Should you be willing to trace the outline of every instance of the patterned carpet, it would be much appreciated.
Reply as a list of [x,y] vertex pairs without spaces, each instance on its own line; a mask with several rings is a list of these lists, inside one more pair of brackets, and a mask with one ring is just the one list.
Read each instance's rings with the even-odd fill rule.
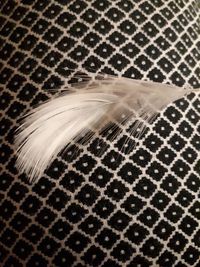
[[[149,80],[194,88],[200,88],[200,0],[95,0],[17,0],[2,0],[0,18],[0,166],[0,266],[6,267],[31,266],[86,267],[90,266],[111,267],[200,267],[200,99],[198,93],[193,93],[173,103],[159,115],[153,124],[149,125],[141,138],[129,137],[128,146],[122,146],[130,133],[130,129],[113,123],[113,129],[121,129],[121,133],[113,140],[113,132],[99,132],[87,145],[77,144],[60,155],[37,183],[29,184],[24,174],[19,174],[15,167],[14,132],[21,116],[32,107],[51,97],[63,82],[72,87],[82,74],[90,76],[90,72],[111,74],[136,79]],[[130,149],[136,141],[136,149]]]

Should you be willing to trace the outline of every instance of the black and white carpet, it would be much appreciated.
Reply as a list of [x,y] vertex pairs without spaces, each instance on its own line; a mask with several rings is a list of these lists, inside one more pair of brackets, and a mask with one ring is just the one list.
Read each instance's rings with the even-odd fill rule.
[[[129,134],[126,128],[113,142],[111,136],[100,133],[87,145],[74,144],[74,147],[57,158],[38,183],[29,185],[25,176],[16,172],[13,135],[21,116],[32,107],[52,96],[54,88],[59,88],[62,82],[73,84],[78,73],[99,72],[138,79],[149,80],[195,88],[200,87],[200,4],[199,0],[66,0],[1,0],[0,31],[0,142],[0,266],[10,267],[31,266],[85,267],[90,266],[113,267],[158,267],[200,267],[200,97],[196,94],[192,94],[170,105],[146,131],[135,150],[131,151],[126,147],[122,150],[124,141]],[[130,138],[130,145],[134,142],[134,138]]]

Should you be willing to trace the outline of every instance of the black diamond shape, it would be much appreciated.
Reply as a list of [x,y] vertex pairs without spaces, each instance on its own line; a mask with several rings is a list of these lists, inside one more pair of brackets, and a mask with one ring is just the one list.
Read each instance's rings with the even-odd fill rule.
[[35,224],[32,224],[23,234],[24,237],[35,245],[42,237],[44,234],[44,230],[39,226]]
[[140,225],[136,223],[133,223],[128,229],[125,234],[125,235],[129,240],[137,245],[138,245],[145,239],[149,232],[147,229]]
[[171,249],[178,253],[179,253],[184,250],[185,247],[187,243],[187,239],[180,233],[179,232],[175,232],[175,233],[170,239],[168,245]]
[[180,230],[181,228],[185,234],[186,233],[189,236],[193,235],[192,234],[198,226],[198,224],[196,220],[195,220],[191,217],[187,215],[182,219],[182,221],[180,223],[179,228],[180,226]]
[[145,138],[144,143],[147,148],[153,152],[155,152],[160,148],[163,143],[163,142],[158,136],[154,134],[151,134],[146,137],[148,138]]
[[200,230],[198,230],[195,234],[193,240],[192,240],[197,247],[200,247]]
[[109,145],[101,139],[99,138],[95,138],[90,144],[90,146],[88,148],[89,151],[97,157],[101,157],[106,151],[108,149]]
[[85,252],[84,256],[82,256],[83,261],[88,265],[91,266],[100,266],[101,263],[105,257],[105,253],[100,249],[97,247],[93,245]]
[[197,175],[193,173],[191,173],[185,183],[189,189],[195,192],[199,192],[198,191],[200,187],[200,181],[198,176],[197,178]]
[[46,66],[53,67],[58,64],[62,56],[61,55],[61,54],[55,51],[52,51],[48,53],[43,60],[43,62]]
[[94,10],[95,9],[88,8],[81,16],[81,18],[85,21],[89,23],[94,23],[100,16],[101,15]]
[[78,232],[74,232],[73,235],[72,233],[68,239],[65,244],[68,246],[74,251],[78,253],[81,253],[87,246],[89,242],[89,238],[84,235]]
[[113,150],[106,154],[106,155],[102,160],[103,164],[104,164],[113,170],[116,170],[119,166],[121,162],[122,162],[124,158],[121,154],[116,152],[116,151]]
[[119,26],[120,30],[126,34],[132,35],[133,34],[134,34],[136,29],[135,24],[132,23],[131,20],[124,20]]
[[194,151],[191,147],[187,147],[181,154],[181,157],[182,155],[184,159],[191,164],[194,162],[195,162],[196,158],[197,158],[197,154],[196,151]]
[[119,8],[126,12],[128,12],[134,8],[134,7],[132,2],[128,0],[122,0],[120,1],[116,4],[120,7]]
[[165,217],[174,223],[178,222],[183,215],[184,214],[184,210],[179,206],[173,203],[167,210],[165,213]]
[[2,60],[7,60],[11,55],[14,50],[14,48],[11,44],[5,43],[3,47],[1,48],[0,52],[0,56]]
[[140,166],[143,167],[144,167],[148,164],[151,159],[152,156],[151,155],[148,151],[142,148],[138,149],[133,155],[132,157],[131,155],[131,159]]
[[121,178],[127,182],[129,182],[131,184],[142,174],[141,170],[136,166],[130,163],[126,163],[126,164],[122,166],[123,167],[119,170],[118,174]]
[[136,256],[135,256],[131,262],[129,262],[131,263],[126,266],[128,267],[137,266],[144,267],[148,267],[152,266],[152,263],[150,261],[143,257],[139,255],[138,255]]
[[157,263],[161,266],[166,267],[170,266],[174,266],[174,264],[177,258],[175,255],[170,252],[166,250],[167,251],[165,251],[162,253],[157,261]]
[[174,72],[170,77],[170,78],[175,85],[180,86],[178,87],[184,86],[185,80],[182,76],[182,75],[176,72]]
[[106,185],[110,180],[112,176],[112,174],[105,169],[101,167],[97,167],[91,175],[90,174],[89,180],[99,186],[103,188],[105,188]]
[[148,198],[152,195],[156,188],[155,184],[150,181],[151,180],[144,177],[140,179],[134,188],[134,192],[135,191],[140,195],[146,198]]
[[[142,26],[143,31],[147,36],[152,37],[156,36],[158,33],[158,29],[150,22],[146,22],[148,23],[145,23],[143,27]],[[148,54],[149,50],[147,53],[149,56],[149,52]]]
[[[11,128],[12,123],[11,122],[8,118],[2,118],[0,121],[0,135],[1,137],[5,135],[7,131]],[[3,189],[1,186],[2,190],[3,190]]]
[[70,10],[77,14],[79,14],[84,10],[86,9],[87,5],[84,1],[80,0],[77,0],[73,1],[71,5],[69,7]]
[[[0,173],[0,185],[1,191],[6,191],[7,189],[11,184],[14,178],[9,174],[4,172],[3,171],[1,175]],[[6,207],[6,204],[5,205]],[[12,207],[12,204],[11,205]]]
[[87,212],[87,210],[86,210],[79,205],[78,205],[74,203],[72,203],[62,215],[69,221],[73,223],[77,223],[78,222],[84,218]]
[[166,147],[165,147],[163,148],[159,151],[159,152],[157,156],[159,160],[163,162],[165,165],[169,166],[173,161],[176,156],[176,154],[170,149]]
[[92,157],[85,154],[80,158],[78,158],[80,159],[73,164],[73,165],[77,170],[83,172],[81,173],[88,174],[94,167],[96,162]]
[[[152,66],[152,62],[144,55],[140,55],[135,61],[136,66],[138,66],[141,70],[146,71]],[[143,40],[144,38],[145,37],[140,37],[140,40]]]
[[193,110],[191,109],[187,112],[186,117],[187,119],[195,125],[197,124],[199,120],[199,115]]
[[171,225],[165,220],[160,220],[160,222],[158,223],[154,229],[154,234],[155,234],[159,237],[164,240],[167,240],[175,229],[172,225]]
[[102,246],[107,249],[110,249],[115,243],[119,237],[119,236],[114,233],[113,231],[108,228],[104,228],[98,235],[95,240],[96,241]]
[[105,192],[108,196],[112,198],[113,200],[118,201],[124,198],[124,197],[128,190],[128,188],[124,186],[125,185],[121,183],[121,182],[117,180],[113,180],[107,188]]
[[161,83],[164,79],[165,78],[162,72],[157,68],[153,68],[148,74],[147,77],[149,77],[152,81],[159,82]]
[[152,258],[156,258],[160,253],[161,249],[162,251],[163,244],[160,243],[157,239],[150,237],[151,238],[147,239],[143,246],[142,245],[141,251],[144,255]]
[[26,51],[30,51],[37,43],[38,42],[38,38],[37,38],[33,35],[27,35],[26,37],[21,43],[19,47],[21,49]]
[[158,191],[153,197],[151,201],[151,204],[159,210],[164,210],[168,204],[170,200],[170,198],[164,193],[160,191]]
[[42,67],[38,67],[32,74],[30,78],[36,83],[40,84],[40,83],[44,82],[44,80],[48,77],[49,71],[46,69]]
[[102,267],[111,267],[109,266],[115,267],[119,267],[121,266],[114,261],[115,260],[108,259],[107,261],[103,263]]
[[105,15],[110,19],[108,20],[111,20],[115,22],[121,21],[120,20],[123,18],[124,14],[120,11],[122,10],[120,10],[115,7],[111,7],[106,13]]
[[127,261],[128,261],[135,251],[135,249],[126,242],[124,241],[120,241],[120,243],[118,243],[116,247],[115,247],[111,253],[111,255],[119,261],[125,263]]
[[8,193],[8,196],[15,201],[19,203],[24,197],[28,191],[27,187],[22,184],[18,182],[15,182],[10,189]]
[[[11,92],[12,91],[17,92],[21,87],[25,81],[25,78],[21,76],[16,74],[16,75],[13,76],[10,80],[7,86]],[[28,82],[25,86],[31,86]],[[18,62],[17,65],[19,64]]]
[[4,227],[5,230],[4,231],[1,235],[0,239],[1,243],[8,247],[9,248],[14,244],[17,239],[18,236],[17,235],[14,231],[8,228],[5,229]]
[[83,61],[88,55],[89,54],[89,50],[87,49],[83,46],[78,45],[78,47],[77,45],[73,51],[69,53],[69,56],[74,60],[80,62],[78,61]]
[[40,243],[38,247],[41,252],[46,256],[52,257],[53,253],[54,255],[58,249],[60,245],[59,243],[58,243],[53,239],[47,236],[40,242]]
[[187,190],[183,189],[182,189],[177,196],[176,199],[179,203],[181,206],[186,207],[191,204],[191,203],[193,199],[193,195],[188,192]]
[[122,203],[121,207],[125,209],[126,211],[132,215],[134,215],[138,213],[143,208],[145,204],[145,202],[141,200],[141,199],[136,196],[132,195],[131,195]]
[[40,58],[44,57],[49,50],[50,49],[46,44],[42,42],[38,42],[37,45],[32,52],[32,54],[38,58]]
[[26,266],[29,267],[37,266],[40,267],[46,266],[48,265],[48,261],[39,254],[38,253],[34,253],[28,261]]
[[48,28],[50,24],[47,20],[41,19],[37,20],[37,21],[32,28],[33,32],[37,33],[38,34],[43,34]]
[[190,208],[189,211],[193,216],[199,220],[200,220],[200,203],[197,199],[197,202],[196,200]]
[[169,143],[175,150],[179,151],[183,149],[186,144],[186,141],[180,136],[176,134],[175,134],[169,139]]
[[33,191],[40,197],[46,197],[49,193],[55,184],[48,179],[44,177],[43,177],[41,178],[40,178],[38,182],[33,186]]
[[[154,14],[152,17],[152,19],[157,25],[158,26],[162,28],[163,27],[166,25],[167,25],[167,20],[164,19],[162,15],[161,17],[161,14],[157,13],[158,14]],[[156,6],[158,4],[159,6],[159,2],[155,3]]]
[[69,36],[74,36],[72,37],[80,38],[87,32],[88,28],[85,24],[78,22],[76,22],[69,30],[68,32]]
[[95,54],[96,53],[101,57],[105,59],[109,57],[110,57],[110,56],[113,52],[114,51],[113,47],[105,42],[101,43],[95,50]]
[[177,130],[181,133],[180,134],[187,138],[188,138],[192,135],[193,131],[192,127],[186,122],[188,121],[182,121]]
[[51,5],[47,8],[43,14],[43,15],[49,19],[55,19],[53,18],[57,17],[61,10],[61,7],[58,5],[53,4]]
[[154,179],[154,180],[159,181],[164,177],[166,172],[167,172],[167,169],[158,162],[154,161],[153,161],[147,170],[147,174]]
[[101,19],[94,25],[94,29],[101,34],[104,35],[110,32],[113,27],[108,20],[107,20],[103,18]]
[[165,120],[161,118],[162,119],[158,120],[159,121],[155,124],[154,129],[158,135],[159,134],[161,137],[166,138],[168,136],[169,136],[173,129],[172,128],[169,123]]
[[56,46],[60,51],[65,52],[69,51],[70,49],[74,47],[75,41],[72,39],[66,36],[64,36],[56,45]]
[[63,76],[64,77],[69,76],[67,75],[71,74],[71,70],[76,68],[77,66],[77,64],[73,63],[75,62],[70,61],[67,59],[64,60],[60,63],[56,69],[56,72]]
[[73,264],[75,260],[75,258],[71,253],[66,250],[62,248],[55,257],[53,261],[56,266],[62,267],[66,267],[66,263],[67,265],[67,266],[71,267]]
[[110,42],[115,45],[118,46],[124,43],[126,43],[124,42],[128,39],[126,37],[119,32],[118,31],[114,31],[109,37]]
[[186,176],[190,169],[189,165],[185,163],[185,162],[180,159],[178,160],[174,163],[174,164],[172,168],[172,170],[175,174],[181,178],[184,178]]
[[26,14],[22,21],[21,20],[22,25],[29,27],[33,25],[33,23],[37,20],[38,16],[39,15],[35,12],[29,11],[31,12],[27,12],[24,14]]
[[60,182],[60,186],[61,185],[66,189],[72,192],[74,192],[82,183],[84,179],[82,175],[80,175],[77,173],[73,171],[70,171],[66,173]]
[[45,207],[41,209],[37,215],[36,220],[38,222],[45,227],[47,227],[53,222],[56,217],[56,214],[49,209]]
[[114,228],[119,231],[122,231],[127,227],[130,220],[130,217],[120,211],[117,211],[116,213],[112,215],[112,216],[108,222],[109,225],[113,228]]
[[69,196],[63,191],[57,188],[57,189],[54,190],[51,194],[47,200],[47,202],[46,202],[49,206],[54,208],[55,209],[59,211],[65,207],[67,203],[70,199],[70,196]]
[[42,204],[42,203],[38,198],[33,195],[29,195],[24,201],[21,206],[21,209],[26,213],[30,215],[33,215],[37,213],[40,208]]
[[19,43],[25,36],[28,30],[22,27],[17,27],[12,33],[10,37],[9,37],[11,41],[15,43]]
[[24,260],[28,257],[33,249],[33,247],[26,242],[22,240],[18,240],[13,249],[14,254],[15,254],[20,258]]
[[138,47],[136,46],[132,43],[127,43],[126,45],[121,48],[121,49],[125,55],[132,58],[138,55],[139,51]]
[[101,228],[102,223],[98,219],[91,215],[92,216],[87,217],[80,225],[80,229],[81,229],[87,234],[91,235],[91,236],[95,235],[97,231]]
[[102,218],[104,219],[108,217],[113,211],[115,207],[116,206],[107,199],[103,198],[99,200],[95,205],[93,209],[94,212]]
[[[5,267],[14,266],[18,267],[22,267],[23,266],[19,261],[19,259],[18,259],[13,256],[9,256],[5,262]],[[3,246],[2,249],[0,245],[0,248],[3,254],[2,257],[3,259],[6,255],[4,254],[8,254],[8,250],[7,252],[4,248],[3,250]]]
[[16,102],[13,102],[7,111],[7,114],[10,118],[15,119],[19,117],[19,114],[20,116],[23,111],[24,111],[25,107],[24,105],[20,103],[15,101]]
[[53,26],[47,31],[46,31],[43,37],[44,39],[45,40],[50,43],[52,43],[56,42],[63,33],[61,30],[54,26]]
[[70,232],[70,231],[72,228],[67,222],[62,220],[63,219],[58,219],[58,221],[56,221],[53,225],[50,230],[50,233],[57,238],[57,239],[62,240],[66,238]]
[[[133,40],[139,47],[143,47],[148,44],[150,40],[141,32],[140,32],[135,35],[134,34]],[[146,70],[151,67],[152,63],[152,62],[148,60],[146,56],[142,55],[143,56],[138,57],[136,62],[139,68],[143,70]],[[141,59],[141,63],[140,61]]]
[[146,208],[138,217],[139,221],[141,221],[145,226],[152,227],[157,221],[159,217],[159,213],[155,211],[156,210],[150,208]]
[[84,43],[88,46],[90,47],[94,47],[96,44],[100,43],[101,39],[101,37],[94,32],[90,32],[84,37],[83,42]]
[[[48,6],[50,2],[48,1],[42,0],[38,0],[40,1],[36,1],[35,6],[34,4],[33,8],[38,11],[42,11]],[[24,0],[23,1],[27,2],[25,3],[29,2],[29,4],[32,4],[33,2],[33,0],[26,0],[28,1]]]
[[[132,67],[128,68],[124,73],[124,76],[130,78],[130,77],[136,79],[140,79],[142,78],[142,74],[137,68]],[[130,149],[127,150],[130,152]],[[126,140],[127,142],[127,139]],[[122,147],[123,149],[123,146]]]
[[93,56],[89,56],[85,62],[84,61],[83,67],[87,69],[88,71],[100,69],[103,64],[103,60],[102,62],[98,57],[91,55]]
[[199,250],[190,245],[186,250],[182,257],[183,257],[184,260],[191,266],[197,262],[197,263],[196,267],[197,266],[199,262],[200,254]]
[[17,96],[17,98],[18,96],[20,100],[25,101],[30,101],[36,93],[37,91],[36,87],[32,85],[27,83],[27,84],[24,85],[23,88],[22,88]]
[[15,230],[19,232],[25,231],[24,230],[31,221],[30,219],[21,213],[16,213],[16,214],[12,220],[11,220],[10,224],[14,229]]
[[56,180],[62,175],[65,169],[65,164],[61,161],[57,159],[56,159],[46,171],[47,175]]
[[99,193],[94,187],[89,185],[85,185],[78,193],[76,196],[76,200],[77,199],[84,204],[89,206],[93,205],[99,195]]

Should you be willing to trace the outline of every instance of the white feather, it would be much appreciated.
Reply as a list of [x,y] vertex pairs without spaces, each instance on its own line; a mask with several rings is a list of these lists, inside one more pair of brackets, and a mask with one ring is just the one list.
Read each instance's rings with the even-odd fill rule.
[[[99,81],[94,85],[87,88],[80,89],[79,91],[68,93],[48,101],[30,112],[26,117],[23,123],[19,128],[16,136],[17,152],[17,166],[20,172],[25,172],[28,176],[30,181],[37,181],[43,174],[46,169],[63,149],[71,145],[72,140],[76,141],[82,136],[86,134],[90,128],[101,128],[104,124],[109,125],[108,122],[112,119],[119,123],[127,123],[134,122],[137,118],[138,122],[131,129],[133,134],[135,134],[138,126],[140,126],[140,132],[144,130],[146,122],[150,122],[161,109],[191,91],[183,88],[158,83],[139,81],[126,78],[118,78],[110,77],[110,78]],[[120,115],[125,114],[125,117]]]

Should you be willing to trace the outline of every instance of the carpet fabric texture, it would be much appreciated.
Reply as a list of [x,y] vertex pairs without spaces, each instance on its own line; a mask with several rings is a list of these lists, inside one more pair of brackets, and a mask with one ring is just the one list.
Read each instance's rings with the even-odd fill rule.
[[[19,174],[15,167],[15,149],[13,141],[14,132],[19,123],[19,118],[33,107],[51,97],[63,82],[72,86],[74,82],[79,81],[82,73],[89,76],[88,72],[113,74],[117,76],[124,76],[134,79],[149,80],[194,88],[200,87],[200,0],[75,0],[0,0],[0,142],[0,266],[10,267],[31,266],[86,267],[90,266],[113,267],[183,267],[200,266],[200,126],[200,99],[198,93],[193,93],[173,103],[159,115],[153,124],[148,126],[142,139],[129,138],[128,146],[122,146],[129,135],[129,130],[120,125],[112,125],[124,130],[112,141],[112,133],[99,132],[88,145],[74,144],[72,148],[59,155],[37,184],[28,184],[25,174]],[[137,140],[138,144],[134,150],[129,149]]]

